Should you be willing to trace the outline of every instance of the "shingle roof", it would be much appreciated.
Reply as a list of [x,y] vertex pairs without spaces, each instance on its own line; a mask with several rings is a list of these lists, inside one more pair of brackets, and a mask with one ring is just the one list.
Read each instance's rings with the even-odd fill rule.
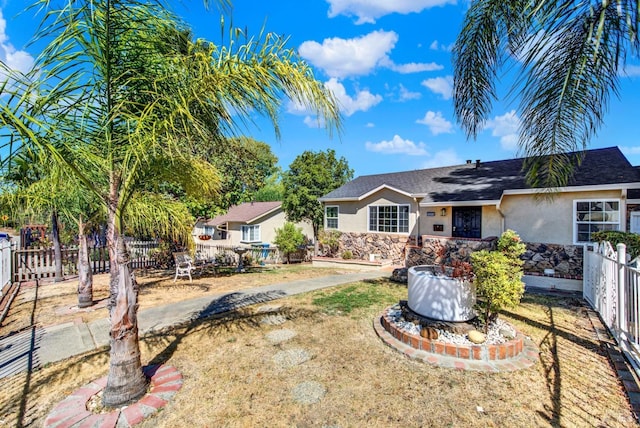
[[[322,197],[322,201],[357,199],[385,185],[414,196],[424,196],[423,203],[433,202],[482,201],[499,200],[505,190],[516,189],[531,189],[526,183],[523,168],[524,158],[506,160],[482,162],[477,167],[475,163],[454,166],[365,176],[360,176]],[[587,150],[582,162],[576,170],[574,176],[570,181],[568,187],[640,182],[640,172],[630,164],[617,147]]]
[[205,225],[214,226],[229,222],[250,223],[267,214],[280,207],[283,202],[277,201],[271,202],[257,202],[245,203],[235,206],[230,207],[227,213],[216,217],[206,222]]

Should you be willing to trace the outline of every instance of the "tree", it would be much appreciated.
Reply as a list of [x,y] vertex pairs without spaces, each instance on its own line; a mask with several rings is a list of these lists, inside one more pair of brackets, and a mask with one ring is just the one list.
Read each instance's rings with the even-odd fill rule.
[[478,304],[484,309],[485,333],[488,332],[489,323],[497,318],[500,310],[505,307],[512,307],[518,304],[524,292],[524,284],[521,279],[523,274],[522,268],[523,262],[520,257],[525,251],[525,245],[514,231],[508,229],[499,238],[496,251],[481,250],[471,255],[473,270],[475,276],[474,283],[477,293],[485,299]]
[[277,171],[277,157],[273,154],[269,145],[250,138],[228,138],[224,144],[218,144],[207,154],[222,175],[220,206],[226,210],[231,206],[254,200],[254,194],[266,184],[266,179]]
[[284,190],[283,185],[281,180],[282,174],[282,170],[278,167],[276,172],[270,176],[266,178],[263,186],[253,195],[253,199],[260,202],[275,201],[282,201],[284,194]]
[[318,233],[323,224],[324,214],[323,207],[318,199],[328,193],[344,184],[353,178],[354,171],[349,168],[347,160],[343,157],[337,159],[334,150],[329,149],[325,152],[318,152],[306,151],[297,156],[283,175],[283,184],[285,192],[282,205],[288,219],[293,222],[308,221],[313,225],[314,240],[317,244]]
[[500,80],[498,73],[505,66],[511,68],[515,57],[521,70],[510,92],[520,97],[519,112],[521,118],[519,146],[528,159],[525,165],[527,180],[532,186],[552,189],[566,185],[582,156],[569,155],[568,152],[583,151],[602,123],[611,93],[618,94],[619,75],[625,66],[627,54],[637,55],[640,50],[638,2],[632,1],[572,2],[479,0],[471,2],[453,51],[455,114],[467,135],[475,138],[491,112],[493,102],[497,100],[496,82]]
[[[172,174],[175,180],[198,190],[201,195],[214,195],[219,183],[216,169],[207,161],[194,155],[196,145],[220,143],[225,135],[236,132],[243,121],[256,112],[270,118],[278,135],[278,111],[284,95],[303,104],[323,118],[329,130],[339,129],[339,115],[334,98],[293,50],[286,48],[287,39],[266,33],[259,40],[247,38],[241,30],[230,29],[229,48],[200,40],[192,41],[186,28],[158,1],[112,0],[105,2],[80,0],[64,2],[61,9],[47,11],[35,40],[46,44],[32,73],[22,76],[4,66],[6,74],[17,83],[4,85],[5,96],[0,104],[0,121],[3,131],[2,148],[10,153],[3,163],[10,164],[13,154],[28,150],[36,151],[44,162],[59,164],[75,175],[104,205],[107,215],[107,242],[110,258],[110,369],[103,397],[105,406],[116,407],[136,400],[146,392],[146,383],[141,367],[137,320],[137,287],[124,243],[127,215],[142,182],[164,181],[165,175]],[[37,0],[33,6],[49,9],[50,0]],[[165,219],[158,226],[171,228]]]
[[294,223],[286,222],[282,228],[277,228],[274,243],[278,248],[279,251],[286,257],[289,264],[291,263],[290,257],[305,241],[305,237],[300,227],[296,227]]

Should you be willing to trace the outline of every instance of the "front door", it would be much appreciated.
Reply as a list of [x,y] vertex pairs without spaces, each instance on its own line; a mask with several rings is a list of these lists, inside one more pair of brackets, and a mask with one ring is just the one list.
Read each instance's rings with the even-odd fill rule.
[[482,207],[453,207],[453,222],[452,237],[473,238],[481,238],[481,217]]

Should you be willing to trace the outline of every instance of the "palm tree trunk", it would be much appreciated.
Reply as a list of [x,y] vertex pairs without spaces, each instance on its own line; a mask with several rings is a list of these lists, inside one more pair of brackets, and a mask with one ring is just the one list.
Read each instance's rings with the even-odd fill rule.
[[57,212],[54,208],[51,213],[52,229],[52,239],[54,252],[55,272],[55,277],[54,282],[59,282],[64,279],[62,263],[61,245],[60,243],[59,228]]
[[93,294],[92,290],[93,282],[92,271],[90,265],[88,250],[87,238],[85,233],[84,224],[81,217],[78,223],[78,228],[79,232],[78,237],[79,242],[78,255],[78,260],[77,265],[79,278],[78,287],[78,307],[83,308],[91,306],[93,303]]
[[[116,211],[114,208],[116,204],[112,203],[109,208],[107,239],[110,258],[110,300],[109,304],[110,320],[110,365],[107,382],[103,395],[103,404],[108,407],[117,407],[134,402],[146,393],[147,383],[142,371],[139,343],[137,318],[138,300],[138,288],[133,273],[130,269],[128,256],[123,238],[118,232]],[[113,197],[111,201],[117,200]]]

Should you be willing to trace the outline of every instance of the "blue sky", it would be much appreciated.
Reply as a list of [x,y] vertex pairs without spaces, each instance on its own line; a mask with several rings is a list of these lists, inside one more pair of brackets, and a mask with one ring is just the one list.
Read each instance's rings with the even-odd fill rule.
[[[314,119],[285,101],[281,115],[281,139],[277,140],[269,122],[257,118],[258,126],[247,129],[244,134],[270,144],[284,170],[302,151],[334,149],[339,156],[345,156],[357,176],[464,163],[466,159],[486,161],[518,157],[517,138],[518,118],[515,101],[496,103],[491,119],[475,141],[468,140],[455,121],[451,96],[452,74],[450,49],[460,28],[468,4],[466,0],[271,0],[235,0],[231,18],[233,24],[257,35],[261,29],[289,37],[289,46],[298,50],[301,56],[314,68],[316,77],[332,89],[341,103],[344,129],[342,135],[330,137],[324,129],[318,128]],[[612,97],[605,123],[591,143],[590,148],[619,146],[634,165],[640,165],[640,148],[638,116],[640,109],[640,68],[635,58],[621,78],[620,97]],[[27,15],[14,17],[25,4],[23,0],[0,0],[3,18],[0,22],[0,58],[16,68],[27,68],[37,52],[24,47],[40,20]],[[173,1],[175,12],[191,26],[196,36],[216,42],[220,39],[220,12],[214,7],[206,12],[201,0]]]

